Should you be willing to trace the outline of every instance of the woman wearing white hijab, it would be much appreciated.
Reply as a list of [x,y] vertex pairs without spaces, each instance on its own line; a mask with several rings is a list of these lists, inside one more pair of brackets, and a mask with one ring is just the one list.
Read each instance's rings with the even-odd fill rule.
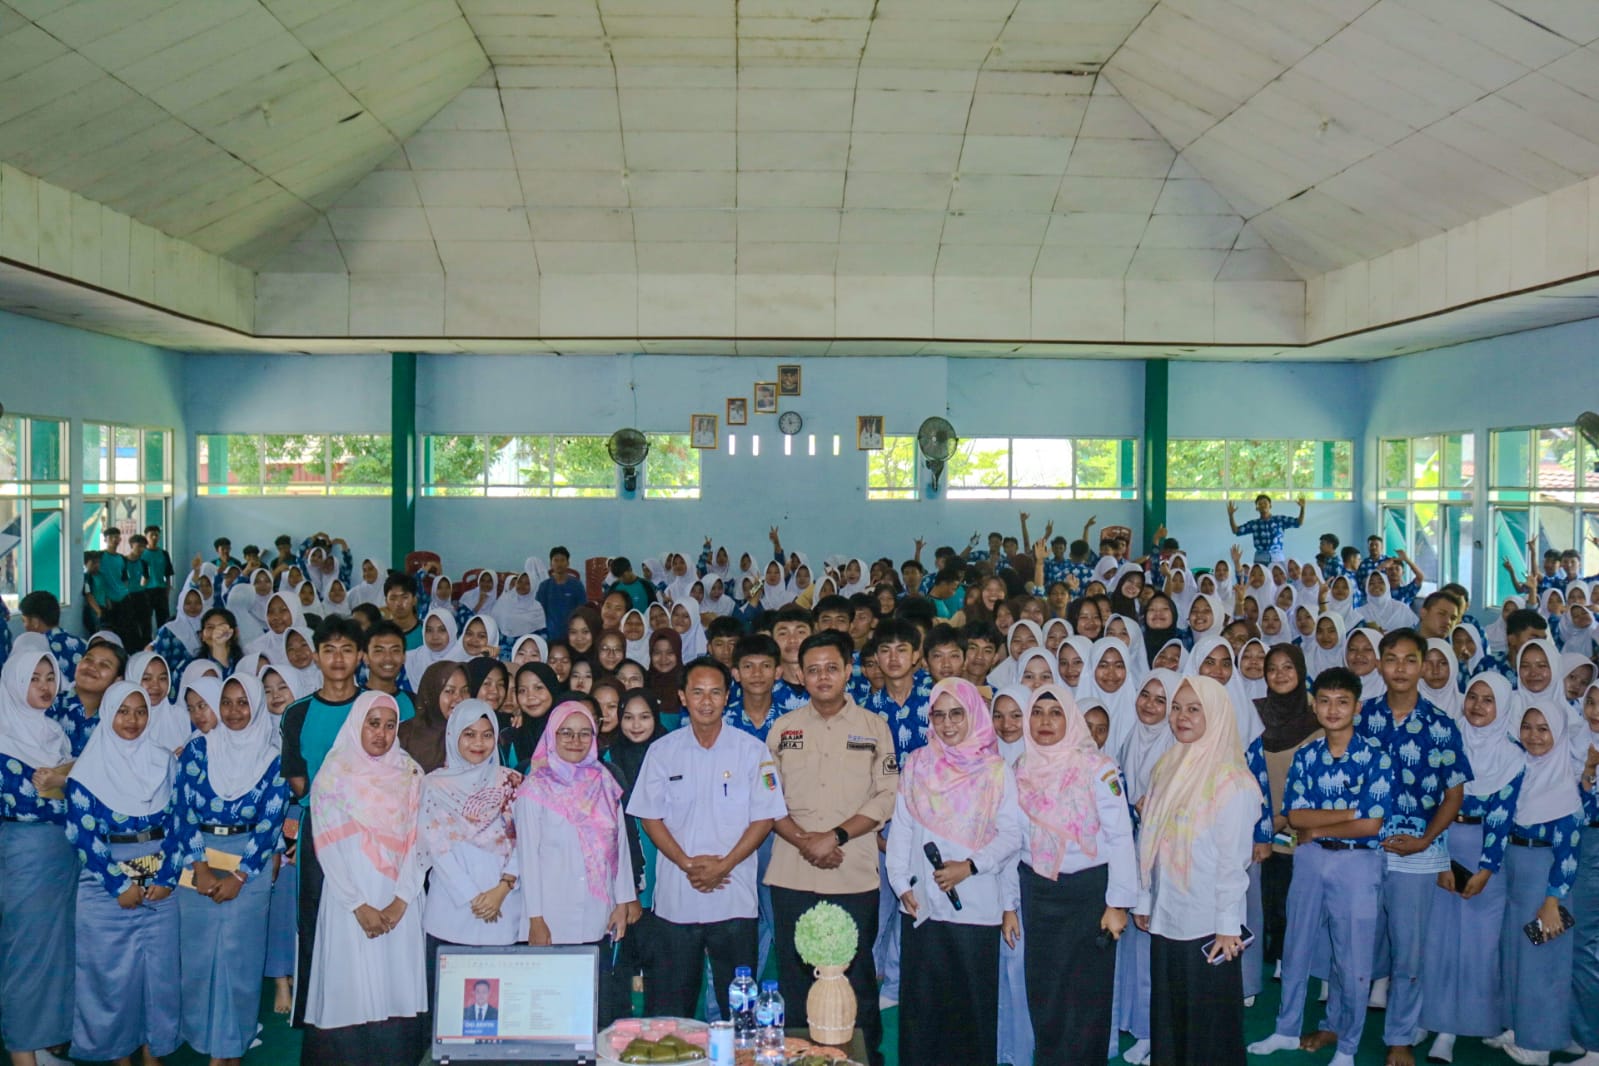
[[1043,648],[1028,648],[1016,662],[1016,680],[1004,688],[1019,687],[1025,689],[1029,692],[1035,692],[1047,685],[1060,685],[1060,676],[1055,669],[1055,657]]
[[537,586],[533,583],[531,575],[524,571],[510,583],[494,605],[490,613],[497,623],[503,637],[514,638],[545,629],[546,625],[545,611],[536,596]]
[[266,708],[262,686],[256,678],[242,675],[230,679],[221,687],[218,727],[190,742],[183,752],[178,779],[177,810],[183,833],[181,864],[192,867],[193,889],[180,893],[179,908],[183,929],[181,979],[183,998],[181,1034],[185,1042],[214,1060],[241,1060],[255,1038],[275,869],[282,846],[281,830],[289,805],[289,789],[280,772],[278,748],[273,739],[277,724]]
[[267,606],[274,593],[270,572],[259,568],[248,581],[242,581],[229,590],[226,596],[226,607],[233,615],[238,627],[238,638],[242,644],[249,644],[268,631],[267,618]]
[[436,662],[464,656],[464,652],[458,653],[458,633],[456,620],[453,611],[446,606],[435,604],[428,612],[423,621],[423,643],[405,654],[405,675],[414,684],[418,683],[426,668]]
[[364,604],[369,604],[381,608],[384,604],[383,584],[386,578],[386,571],[374,558],[368,557],[361,560],[360,581],[352,586],[348,592],[348,603],[351,608]]
[[[1182,680],[1174,671],[1155,668],[1141,686],[1136,697],[1136,722],[1115,754],[1123,773],[1127,804],[1140,814],[1159,759],[1176,744],[1168,716],[1169,702]],[[1127,1063],[1148,1062],[1150,1031],[1150,935],[1136,926],[1129,926],[1117,945],[1113,1032],[1129,1032],[1136,1043],[1121,1056]],[[1139,820],[1134,818],[1134,847]]]
[[708,645],[704,628],[696,603],[692,599],[674,603],[670,611],[671,626],[682,638],[682,648],[681,661],[685,663],[690,662],[706,653]]
[[1136,702],[1139,689],[1129,657],[1128,647],[1120,639],[1107,636],[1095,641],[1078,687],[1078,703],[1094,698],[1100,702],[1109,717],[1110,729],[1104,749],[1109,755],[1119,752],[1136,719]]
[[789,587],[782,564],[772,560],[766,565],[761,590],[761,607],[765,610],[777,610],[793,600],[797,594]]
[[[631,609],[623,615],[620,626],[626,641],[626,658],[641,664],[647,664],[649,660],[649,630],[643,613],[635,609]],[[635,617],[639,620],[630,633],[629,619]],[[636,632],[638,636],[632,636]]]
[[1241,742],[1245,748],[1264,732],[1264,726],[1245,687],[1230,646],[1223,638],[1213,637],[1196,642],[1188,661],[1189,676],[1208,677],[1218,682],[1227,693],[1234,713],[1236,729]]
[[124,677],[144,688],[150,701],[150,719],[147,736],[168,751],[177,752],[187,743],[191,733],[191,726],[186,707],[177,702],[177,686],[172,684],[172,674],[164,658],[150,650],[130,656]]
[[[1201,593],[1192,600],[1184,617],[1184,628],[1188,630],[1192,641],[1197,642],[1202,639],[1214,637],[1219,638],[1227,623],[1228,614],[1222,598],[1216,594]],[[1208,621],[1205,616],[1207,609],[1209,613]]]
[[1525,598],[1517,594],[1505,598],[1502,604],[1500,614],[1484,629],[1484,636],[1487,642],[1489,651],[1496,654],[1503,654],[1508,650],[1506,624],[1509,615],[1525,606]]
[[1500,674],[1491,672],[1472,679],[1456,719],[1474,779],[1465,784],[1463,804],[1446,837],[1452,867],[1470,872],[1465,886],[1458,886],[1453,872],[1440,873],[1437,883],[1444,893],[1433,900],[1428,915],[1422,982],[1425,993],[1421,1019],[1424,1029],[1438,1033],[1428,1057],[1450,1062],[1457,1036],[1494,1037],[1501,1031],[1502,1001],[1500,935],[1506,911],[1506,878],[1501,873],[1526,765],[1526,754],[1512,738],[1509,723],[1514,714],[1510,682]]
[[499,597],[497,571],[488,567],[481,567],[475,573],[470,571],[463,578],[470,576],[470,583],[463,580],[462,590],[457,596],[457,603],[473,615],[486,615],[492,610]]
[[179,960],[179,902],[171,898],[179,877],[182,848],[174,806],[175,763],[170,753],[150,740],[148,695],[136,685],[126,681],[113,684],[105,694],[101,710],[111,716],[93,734],[70,774],[67,789],[69,816],[64,828],[83,868],[77,885],[75,982],[72,1057],[94,1060],[128,1059],[141,1050],[157,1059],[173,1052],[180,1044],[180,983],[173,979]]
[[419,833],[431,870],[422,924],[430,939],[450,944],[503,945],[521,942],[526,925],[511,814],[519,775],[500,764],[496,756],[498,726],[494,709],[479,699],[459,702],[446,721],[445,766],[428,774],[423,783]]
[[1346,575],[1341,574],[1329,583],[1327,600],[1325,610],[1337,614],[1344,622],[1347,627],[1352,626],[1360,616],[1353,579]]
[[1423,658],[1422,676],[1418,689],[1422,697],[1439,709],[1444,711],[1459,723],[1461,719],[1463,696],[1458,683],[1458,662],[1449,642],[1435,638],[1428,638]]
[[1360,677],[1362,684],[1362,702],[1384,695],[1388,689],[1379,669],[1379,651],[1382,634],[1375,630],[1362,627],[1350,632],[1344,642],[1344,665]]
[[78,860],[62,829],[68,814],[63,791],[71,765],[71,748],[64,730],[47,714],[59,690],[59,672],[47,643],[40,639],[35,647],[19,640],[0,672],[0,853],[0,868],[5,871],[5,891],[0,893],[0,1039],[25,1063],[30,1052],[60,1045],[71,1039],[73,1023],[74,908]]
[[866,592],[870,587],[870,572],[865,562],[859,558],[851,558],[842,569],[840,575],[843,580],[839,593],[847,598],[861,592]]
[[[1577,851],[1583,822],[1581,793],[1570,761],[1568,735],[1573,723],[1563,698],[1525,707],[1515,716],[1516,734],[1526,753],[1526,768],[1516,806],[1504,867],[1507,903],[1500,936],[1505,1032],[1500,1038],[1507,1053],[1520,1062],[1548,1062],[1548,1053],[1570,1046],[1572,1006],[1571,982],[1575,938],[1567,934],[1560,911],[1566,904],[1579,867]],[[1530,923],[1535,923],[1545,941],[1535,945],[1522,931]]]
[[1367,601],[1359,611],[1363,624],[1386,632],[1415,625],[1417,620],[1415,613],[1408,607],[1391,598],[1387,576],[1378,571],[1371,574],[1367,579]]
[[[498,625],[491,615],[479,614],[470,619],[461,629],[461,635],[442,658],[465,662],[481,656],[498,659],[500,654],[500,634]],[[482,633],[473,632],[474,626],[481,627]]]
[[732,614],[735,606],[731,597],[726,594],[725,580],[720,577],[708,577],[709,582],[704,600],[700,603],[700,614],[705,615],[713,615],[717,617],[726,617]]
[[[1075,634],[1066,639],[1056,653],[1057,675],[1061,681],[1073,690],[1073,694],[1081,703],[1084,693],[1084,684],[1091,675],[1088,664],[1093,657],[1094,640]],[[1068,650],[1077,657],[1075,685],[1067,674],[1070,661]],[[1079,707],[1086,715],[1087,707]]]
[[288,592],[278,591],[270,594],[265,607],[266,631],[245,644],[243,650],[247,653],[260,653],[273,663],[281,665],[287,662],[284,646],[285,634],[292,628],[305,626],[304,613],[297,597]]
[[1569,706],[1564,693],[1560,654],[1553,640],[1546,637],[1526,641],[1518,651],[1514,665],[1517,676],[1514,708],[1518,712],[1532,706],[1544,706],[1569,712]]
[[1044,646],[1044,635],[1041,627],[1031,620],[1024,619],[1013,622],[1006,634],[1006,655],[989,671],[986,680],[994,690],[1020,681],[1020,658],[1027,650]]
[[1335,612],[1327,611],[1318,616],[1313,637],[1301,646],[1306,658],[1307,671],[1311,680],[1327,669],[1343,666],[1345,658],[1346,628],[1343,617]]
[[428,1008],[424,958],[424,935],[417,901],[422,892],[425,867],[417,835],[423,773],[396,742],[399,709],[390,695],[369,691],[358,696],[310,789],[316,855],[325,878],[315,931],[313,959],[307,984],[302,1062],[308,1066],[388,1066],[417,1060],[427,1039],[421,1020]]

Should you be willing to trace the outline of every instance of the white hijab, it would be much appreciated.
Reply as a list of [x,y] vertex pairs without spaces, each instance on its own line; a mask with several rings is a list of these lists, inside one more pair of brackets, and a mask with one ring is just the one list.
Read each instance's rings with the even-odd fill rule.
[[[1551,638],[1537,638],[1524,643],[1518,651],[1515,664],[1518,679],[1515,696],[1518,736],[1520,712],[1532,706],[1558,706],[1563,712],[1570,709],[1564,693],[1564,679],[1560,654]],[[1546,688],[1535,693],[1527,690],[1521,676],[1521,665],[1527,651],[1534,646],[1545,654],[1549,664],[1550,679]]]
[[[1136,698],[1139,687],[1128,648],[1118,637],[1106,636],[1094,641],[1091,656],[1085,664],[1079,687],[1084,698],[1097,700],[1104,708],[1109,718],[1110,730],[1104,750],[1108,753],[1118,752],[1136,720]],[[1106,653],[1112,649],[1121,657],[1126,668],[1125,679],[1116,691],[1107,691],[1097,682],[1097,669]]]
[[[457,593],[456,601],[474,615],[487,615],[493,608],[499,597],[498,586],[499,580],[497,571],[488,567],[481,567],[465,590]],[[480,581],[485,572],[493,578],[493,587],[486,591],[481,588]]]
[[165,809],[170,799],[176,764],[170,752],[152,740],[148,727],[135,739],[127,740],[117,735],[112,718],[130,697],[143,701],[148,709],[149,700],[142,688],[131,682],[119,681],[107,689],[100,708],[107,719],[94,731],[68,776],[114,812],[133,817],[143,817]]
[[[849,562],[855,563],[859,568],[859,578],[854,582],[846,582],[839,591],[841,595],[848,597],[868,590],[870,586],[870,573],[869,568],[865,561],[859,558],[852,558]],[[840,576],[844,575],[841,567]]]
[[1546,703],[1523,707],[1513,717],[1517,737],[1524,717],[1532,710],[1539,710],[1547,721],[1554,743],[1550,751],[1540,757],[1526,753],[1526,774],[1518,797],[1515,818],[1517,824],[1529,827],[1557,820],[1581,810],[1581,801],[1576,775],[1571,767],[1569,736],[1572,722],[1562,697],[1558,706]]
[[1525,599],[1517,594],[1506,598],[1501,607],[1500,614],[1486,627],[1484,634],[1489,650],[1496,653],[1504,653],[1508,650],[1506,624],[1507,615],[1525,606]]
[[[1329,583],[1327,611],[1338,615],[1347,624],[1355,619],[1357,612],[1356,601],[1357,597],[1352,578],[1340,574]],[[1336,593],[1341,586],[1349,593],[1341,599]]]
[[[198,655],[201,649],[200,622],[205,612],[210,606],[198,589],[188,586],[179,596],[175,616],[161,628],[172,633],[190,655]],[[193,591],[200,600],[201,606],[200,614],[192,617],[188,616],[184,611],[184,602],[189,591]]]
[[443,650],[433,651],[425,642],[407,652],[405,658],[405,670],[407,678],[414,684],[418,682],[428,666],[441,660],[464,658],[465,652],[456,653],[459,644],[457,623],[453,611],[443,606],[436,605],[429,610],[422,623],[425,638],[427,620],[437,617],[446,630],[447,641]]
[[[1381,674],[1380,667],[1380,645],[1382,634],[1370,628],[1361,627],[1355,629],[1348,634],[1344,642],[1345,661],[1347,657],[1349,645],[1356,635],[1363,635],[1370,644],[1379,665],[1373,667],[1369,674],[1361,675],[1362,687],[1362,701],[1378,697],[1386,694],[1386,683]],[[1342,665],[1348,665],[1346,660]]]
[[1006,764],[1014,769],[1016,762],[1026,750],[1027,742],[1026,733],[1028,728],[1027,712],[1034,691],[1018,683],[995,690],[992,708],[1003,697],[1011,699],[1023,711],[1023,737],[1013,742],[1006,741],[996,735],[1000,753]]
[[1158,723],[1149,726],[1136,716],[1136,696],[1133,722],[1117,752],[1117,760],[1121,765],[1126,783],[1128,804],[1135,804],[1147,793],[1156,763],[1177,742],[1170,726],[1170,700],[1181,683],[1181,678],[1176,672],[1156,667],[1145,680],[1145,684],[1157,681],[1162,687],[1168,714]]
[[[1219,637],[1227,622],[1227,612],[1219,595],[1210,593],[1200,593],[1190,601],[1189,610],[1184,616],[1183,625],[1189,629],[1195,642],[1206,638]],[[1213,620],[1209,628],[1203,630],[1195,629],[1190,619],[1193,605],[1202,600],[1212,609]]]
[[679,633],[682,643],[682,660],[685,664],[707,653],[708,643],[697,604],[691,599],[686,602],[675,603],[669,612],[669,618],[673,618],[677,609],[681,608],[689,615],[690,627],[688,633]]
[[1251,644],[1256,644],[1261,646],[1263,652],[1269,652],[1269,648],[1263,639],[1250,637],[1239,650],[1235,658],[1235,670],[1238,675],[1245,694],[1251,701],[1265,698],[1268,694],[1267,684],[1263,675],[1261,679],[1251,679],[1243,676],[1241,672],[1242,651]]
[[331,572],[324,572],[316,563],[323,559],[331,558],[329,552],[317,545],[309,551],[306,558],[306,578],[311,581],[319,599],[324,599],[332,582],[338,578],[338,568],[336,564]]
[[539,662],[546,663],[548,659],[548,644],[544,637],[530,633],[517,638],[512,645],[510,661],[515,662],[516,656],[523,644],[532,641],[539,653]]
[[439,659],[450,659],[467,663],[475,656],[464,647],[465,631],[475,622],[481,622],[484,626],[490,658],[498,659],[500,638],[498,624],[491,615],[479,614],[469,619],[465,625],[461,627],[461,635]]
[[1301,646],[1306,658],[1307,673],[1312,682],[1321,672],[1334,667],[1341,667],[1345,665],[1345,648],[1347,641],[1346,623],[1343,616],[1328,609],[1317,616],[1317,628],[1322,619],[1328,619],[1334,626],[1339,638],[1332,649],[1323,649],[1314,635],[1306,639]]
[[[1366,603],[1360,612],[1363,620],[1380,628],[1385,632],[1414,625],[1417,620],[1413,610],[1392,598],[1387,577],[1378,570],[1367,577],[1368,590]],[[1382,582],[1382,592],[1373,594],[1369,590],[1369,586],[1376,581]]]
[[1229,678],[1224,687],[1231,701],[1241,742],[1246,749],[1257,738],[1264,733],[1264,725],[1257,710],[1244,685],[1242,676],[1237,664],[1237,657],[1226,640],[1219,637],[1213,637],[1196,641],[1186,665],[1187,676],[1201,676],[1200,669],[1213,650],[1219,647],[1223,650],[1232,666]]
[[49,647],[40,648],[18,647],[13,650],[0,673],[0,753],[17,759],[33,769],[52,769],[71,760],[71,745],[62,727],[43,710],[33,708],[26,702],[34,671],[40,662],[48,662],[56,679],[56,690],[60,688],[61,674]]
[[502,634],[507,637],[518,637],[546,627],[545,611],[537,599],[537,584],[528,573],[530,585],[529,593],[523,595],[516,590],[516,581],[512,581],[494,604],[490,613],[498,625]]
[[375,581],[368,582],[363,579],[348,589],[347,604],[351,609],[362,604],[369,604],[381,608],[384,604],[383,584],[387,576],[384,567],[375,559],[367,557],[362,559],[361,572],[364,576],[365,565],[369,563],[373,566],[377,576]]
[[[1073,634],[1063,643],[1062,647],[1070,645],[1082,660],[1084,665],[1080,674],[1078,685],[1072,687],[1073,697],[1081,700],[1086,694],[1085,686],[1090,672],[1089,666],[1094,654],[1094,641],[1079,634]],[[1057,676],[1061,676],[1062,684],[1066,683],[1062,672],[1059,668],[1059,657],[1060,649],[1057,649],[1056,658]]]
[[1476,798],[1492,797],[1526,769],[1526,754],[1512,736],[1508,722],[1519,719],[1514,710],[1509,680],[1499,673],[1490,671],[1472,679],[1467,689],[1482,684],[1493,694],[1496,708],[1495,719],[1486,726],[1476,727],[1462,713],[1457,720],[1473,779],[1465,784],[1465,793]]
[[250,719],[243,729],[230,729],[218,710],[218,724],[203,738],[206,754],[206,771],[212,789],[219,798],[228,802],[238,799],[257,786],[278,754],[272,738],[278,724],[265,709],[264,690],[258,678],[238,674],[224,683],[223,688],[236,684],[244,690],[250,710]]
[[[1423,677],[1418,687],[1422,697],[1439,709],[1447,713],[1460,724],[1465,724],[1462,714],[1463,696],[1458,684],[1459,663],[1450,643],[1437,638],[1427,638],[1425,652],[1437,651],[1444,657],[1449,671],[1448,680],[1444,686],[1437,688],[1428,685]],[[1472,766],[1475,772],[1475,762]]]
[[1042,627],[1026,618],[1013,623],[1006,634],[1005,657],[992,668],[986,678],[990,686],[996,689],[1020,682],[1019,656],[1013,655],[1010,649],[1015,635],[1020,629],[1028,629],[1035,638],[1036,646],[1042,648],[1046,647]]
[[639,640],[626,640],[626,657],[641,664],[647,664],[649,659],[649,627],[647,617],[640,611],[635,608],[627,610],[621,621],[621,627],[625,634],[625,625],[627,617],[637,615],[644,626],[644,634]]

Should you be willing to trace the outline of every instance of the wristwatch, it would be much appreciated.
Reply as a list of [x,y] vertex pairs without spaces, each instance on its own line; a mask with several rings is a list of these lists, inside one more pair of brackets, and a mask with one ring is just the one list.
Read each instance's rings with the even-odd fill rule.
[[839,846],[843,846],[848,843],[851,838],[847,830],[841,826],[835,828],[833,832]]

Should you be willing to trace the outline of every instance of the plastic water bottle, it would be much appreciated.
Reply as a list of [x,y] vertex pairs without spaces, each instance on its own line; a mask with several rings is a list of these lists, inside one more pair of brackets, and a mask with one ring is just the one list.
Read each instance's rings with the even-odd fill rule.
[[757,989],[750,966],[738,966],[735,971],[735,976],[729,988],[729,1003],[735,1034],[735,1046],[741,1050],[755,1047],[756,1027],[755,1011],[757,996]]
[[763,981],[756,1007],[757,1036],[756,1041],[756,1066],[785,1066],[786,1057],[784,1048],[785,1005],[775,980]]

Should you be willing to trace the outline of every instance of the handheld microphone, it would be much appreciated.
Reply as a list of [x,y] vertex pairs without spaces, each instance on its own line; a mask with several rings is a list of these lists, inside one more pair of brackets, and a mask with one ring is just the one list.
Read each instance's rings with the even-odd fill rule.
[[[929,841],[924,844],[923,852],[936,872],[943,864],[940,850],[934,842]],[[962,905],[956,890],[952,888],[945,893],[954,909],[958,911],[962,909]]]

